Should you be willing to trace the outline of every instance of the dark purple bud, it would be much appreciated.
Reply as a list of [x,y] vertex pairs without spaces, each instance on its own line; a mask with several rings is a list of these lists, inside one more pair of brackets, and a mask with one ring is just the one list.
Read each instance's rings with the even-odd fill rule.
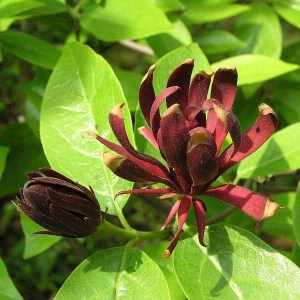
[[20,197],[17,202],[18,208],[34,221],[46,229],[47,231],[36,232],[39,233],[56,235],[75,238],[87,236],[96,231],[101,222],[101,213],[99,204],[92,189],[88,189],[53,170],[45,168],[42,168],[40,173],[36,172],[30,172],[27,174],[30,181],[28,181],[20,192]]

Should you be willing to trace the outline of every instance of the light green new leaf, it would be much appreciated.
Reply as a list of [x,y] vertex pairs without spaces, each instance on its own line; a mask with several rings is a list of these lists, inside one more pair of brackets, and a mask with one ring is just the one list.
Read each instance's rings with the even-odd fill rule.
[[227,67],[232,66],[237,68],[238,74],[238,85],[244,85],[253,83],[262,82],[282,75],[295,70],[299,69],[299,65],[291,64],[287,63],[279,59],[267,56],[254,54],[245,54],[243,55],[235,56],[212,64],[212,68],[215,70],[222,67]]
[[77,267],[65,282],[55,298],[55,300],[76,299],[100,299],[104,300],[115,299],[121,299],[150,300],[157,299],[166,300],[170,299],[167,282],[159,266],[142,251],[131,247],[122,247],[118,248],[113,248],[104,250],[97,253],[88,258]]
[[23,256],[24,259],[28,259],[33,257],[45,251],[58,242],[61,238],[62,237],[40,234],[35,234],[36,232],[46,230],[40,226],[33,221],[24,214],[22,212],[21,217],[21,223],[22,227],[25,237],[25,247],[24,251]]
[[150,0],[148,1],[155,5],[159,8],[164,12],[181,11],[185,9],[185,6],[178,0]]
[[[41,124],[40,133],[45,153],[52,168],[86,186],[92,186],[103,209],[107,207],[110,214],[116,214],[114,196],[117,192],[131,188],[133,184],[117,177],[104,165],[102,158],[103,146],[92,137],[81,137],[86,130],[96,131],[95,126],[97,126],[99,134],[111,141],[116,141],[108,122],[108,113],[116,105],[126,101],[120,84],[108,63],[87,46],[77,43],[71,43],[66,46],[61,57],[50,78],[46,89],[41,112]],[[132,141],[133,136],[130,116],[128,107],[126,104],[123,110],[129,137]],[[118,197],[117,204],[124,206],[128,197]]]
[[161,10],[147,0],[128,0],[124,1],[114,0],[107,0],[104,6],[93,5],[83,13],[80,18],[80,22],[83,28],[101,40],[112,42],[127,39],[137,39],[146,37],[167,31],[171,28],[171,24]]
[[243,229],[234,226],[212,225],[207,228],[205,235],[205,241],[208,246],[204,247],[200,246],[196,232],[196,230],[189,229],[179,242],[174,252],[174,268],[179,281],[186,295],[189,300],[204,299],[206,300],[213,299],[288,299],[292,300],[300,298],[300,270],[295,264],[285,257],[277,252],[251,233]]
[[278,3],[274,3],[274,7],[278,14],[284,19],[288,22],[297,27],[300,28],[300,9],[294,9],[293,6],[289,6],[284,4]]
[[182,14],[182,18],[190,24],[197,24],[213,22],[235,16],[244,12],[248,10],[250,6],[244,5],[235,4],[217,3],[212,3],[208,2],[203,4],[202,1],[186,0],[183,2],[186,7],[186,11]]
[[250,53],[261,54],[274,57],[279,58],[280,56],[282,45],[282,36],[280,23],[278,17],[271,7],[264,3],[255,3],[251,5],[251,9],[239,17],[235,26],[234,30],[234,34],[239,38],[244,41],[247,45],[246,47],[236,52],[239,54]]
[[53,68],[57,62],[59,58],[61,53],[56,47],[49,43],[45,41],[35,37],[31,35],[20,32],[14,31],[7,31],[5,32],[0,32],[0,42],[2,42],[5,48],[19,57],[33,64],[49,69]]
[[231,33],[227,31],[223,30],[208,30],[201,32],[200,36],[195,39],[195,42],[197,42],[203,51],[207,54],[215,54],[227,52],[236,50],[244,47],[246,44]]
[[0,146],[0,180],[1,182],[1,178],[3,173],[5,169],[7,157],[9,153],[10,149],[8,148],[10,147]]
[[261,148],[241,162],[237,169],[237,173],[240,178],[254,178],[260,176],[265,176],[269,174],[274,174],[286,171],[300,168],[300,142],[299,138],[300,134],[300,121],[283,129],[275,133]]
[[300,181],[299,181],[296,193],[294,209],[293,210],[293,228],[296,240],[299,247],[300,247]]
[[3,0],[1,1],[0,2],[0,18],[9,18],[17,15],[25,11],[41,6],[44,4],[38,1],[28,0]]
[[0,299],[3,300],[22,300],[23,298],[15,287],[7,271],[7,269],[3,261],[0,256],[0,275],[1,273],[0,280]]

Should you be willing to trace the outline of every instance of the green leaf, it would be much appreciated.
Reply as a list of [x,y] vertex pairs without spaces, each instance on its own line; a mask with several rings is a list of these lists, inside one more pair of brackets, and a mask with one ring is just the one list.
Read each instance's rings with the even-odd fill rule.
[[217,54],[236,50],[244,47],[246,44],[231,33],[227,31],[223,30],[205,30],[207,31],[202,31],[200,36],[193,40],[198,43],[202,50],[207,54]]
[[96,37],[101,40],[112,42],[127,39],[137,39],[147,37],[159,33],[167,31],[171,28],[171,24],[159,8],[151,4],[146,0],[141,0],[137,1],[133,0],[122,1],[116,0],[107,0],[104,7],[95,5],[86,10],[80,17],[80,22],[83,28],[94,35]]
[[187,0],[183,1],[186,6],[186,11],[182,14],[182,18],[190,24],[197,24],[213,22],[235,16],[244,12],[248,10],[249,6],[245,5],[220,3],[202,3],[202,1]]
[[[107,207],[110,214],[116,214],[114,196],[117,192],[131,188],[133,184],[115,176],[104,164],[102,159],[103,147],[99,142],[90,137],[81,138],[85,130],[96,131],[94,126],[98,126],[98,133],[111,141],[116,141],[108,123],[108,112],[116,105],[126,101],[121,86],[108,63],[87,46],[77,43],[71,43],[66,46],[61,57],[50,78],[46,89],[41,112],[41,124],[40,133],[45,153],[53,169],[58,171],[86,186],[92,186],[103,209]],[[123,110],[129,138],[133,140],[132,127],[128,106],[126,105]],[[118,204],[124,207],[128,196],[118,198]]]
[[238,168],[237,173],[240,178],[254,178],[260,176],[265,176],[269,174],[274,174],[286,171],[300,168],[300,145],[299,141],[300,131],[300,121],[277,132],[257,151],[241,162]]
[[[296,42],[283,49],[282,58],[286,62],[298,64],[300,60],[300,41]],[[289,73],[282,78],[285,80],[290,81],[298,83],[300,82],[300,71],[299,69],[291,73]]]
[[119,69],[114,69],[115,74],[120,82],[122,86],[125,96],[127,100],[130,111],[133,112],[136,110],[138,103],[139,87],[142,79],[142,75],[138,73]]
[[276,3],[274,3],[274,7],[277,13],[284,19],[291,24],[297,27],[298,28],[300,28],[300,10],[298,9],[294,9],[293,6],[289,6],[284,4]]
[[262,231],[271,235],[276,236],[280,236],[288,238],[294,239],[293,226],[293,221],[292,212],[294,207],[295,201],[295,193],[292,192],[288,193],[279,193],[270,196],[275,202],[279,204],[280,208],[275,215],[270,218],[265,219],[262,225]]
[[148,43],[158,57],[161,57],[171,51],[181,46],[188,45],[192,43],[192,39],[191,35],[189,31],[182,21],[178,19],[173,23],[173,27],[170,31],[146,38]]
[[5,32],[0,32],[0,40],[4,45],[5,48],[19,57],[31,63],[45,68],[52,69],[58,61],[60,55],[60,51],[55,47],[51,44],[45,41],[25,33],[14,31],[7,31]]
[[33,221],[24,214],[22,212],[21,217],[21,223],[23,231],[25,235],[25,247],[24,251],[23,256],[24,259],[28,259],[33,257],[45,251],[58,242],[61,238],[61,237],[54,236],[41,234],[35,234],[36,232],[45,230],[44,229],[44,228],[40,226]]
[[148,1],[155,5],[159,8],[164,12],[181,11],[185,9],[185,7],[180,1],[176,0],[150,0]]
[[173,265],[173,256],[172,256],[168,259],[164,258],[162,254],[164,253],[165,249],[169,246],[169,242],[165,241],[153,244],[144,248],[143,249],[144,252],[153,260],[158,264],[165,276],[167,280],[169,288],[170,295],[172,300],[182,300],[186,299],[186,298],[183,292],[175,275]]
[[40,141],[31,131],[26,123],[24,124],[19,124],[9,125],[0,129],[0,144],[11,149],[6,162],[6,167],[0,185],[0,198],[3,198],[9,195],[15,195],[27,180],[25,172],[37,170],[41,167],[47,167],[48,165]]
[[247,46],[241,50],[237,51],[237,54],[252,53],[261,54],[278,58],[280,57],[282,45],[282,36],[280,23],[278,17],[271,7],[264,3],[255,3],[251,5],[251,9],[239,17],[235,26],[234,30],[234,34],[242,40],[246,42]]
[[9,18],[19,14],[23,12],[43,5],[42,3],[38,1],[28,0],[4,0],[0,1],[0,18]]
[[238,85],[242,85],[254,83],[261,82],[277,77],[289,72],[299,69],[299,65],[291,64],[287,63],[279,59],[270,57],[268,56],[252,54],[243,54],[245,55],[234,56],[212,64],[212,68],[215,70],[222,67],[226,67],[233,66],[237,68],[239,78],[238,81]]
[[121,247],[103,250],[93,255],[81,263],[73,272],[65,282],[55,298],[55,300],[66,299],[131,299],[140,299],[147,300],[160,299],[165,300],[170,299],[167,282],[160,268],[144,253],[140,250],[129,247]]
[[[293,211],[293,226],[294,234],[299,248],[300,246],[300,180],[297,187],[297,188],[295,200],[295,203]],[[300,253],[299,252],[298,257],[300,257]],[[300,260],[299,261],[300,263]]]
[[192,300],[197,299],[237,299],[298,299],[300,296],[300,271],[298,267],[288,259],[277,252],[251,233],[243,229],[234,226],[212,225],[207,228],[205,240],[208,247],[203,247],[199,244],[196,230],[189,229],[178,244],[174,252],[174,268],[179,281],[188,299]]
[[22,300],[23,298],[15,287],[13,282],[10,277],[7,271],[7,269],[3,261],[0,256],[0,275],[1,273],[0,282],[0,299],[3,300]]
[[5,169],[7,157],[9,153],[10,149],[10,148],[4,146],[0,146],[0,180],[1,182],[2,175]]

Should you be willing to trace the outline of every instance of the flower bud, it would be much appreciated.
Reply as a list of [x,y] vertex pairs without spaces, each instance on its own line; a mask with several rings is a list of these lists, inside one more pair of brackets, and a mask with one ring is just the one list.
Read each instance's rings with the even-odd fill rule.
[[96,231],[101,222],[101,213],[99,204],[92,189],[88,189],[53,170],[45,168],[42,168],[40,173],[36,172],[31,172],[27,173],[29,181],[25,185],[23,189],[21,189],[17,204],[19,209],[38,224],[47,229],[47,231],[41,231],[36,233],[55,235],[74,238],[87,236]]

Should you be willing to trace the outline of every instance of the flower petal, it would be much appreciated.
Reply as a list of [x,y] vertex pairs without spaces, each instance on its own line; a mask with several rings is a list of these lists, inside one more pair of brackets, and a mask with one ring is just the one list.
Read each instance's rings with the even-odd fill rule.
[[127,190],[121,191],[116,194],[114,199],[116,199],[118,196],[127,194],[144,195],[159,195],[171,193],[175,190],[168,188],[158,188],[156,189],[137,189]]
[[210,134],[205,128],[194,128],[190,133],[191,135],[187,148],[187,160],[189,172],[192,178],[194,186],[200,186],[205,185],[208,181],[216,176],[218,171],[217,160],[215,156],[216,150],[216,146],[212,136]]
[[159,151],[159,147],[157,142],[151,130],[146,127],[143,126],[143,127],[138,128],[138,132],[146,138],[153,146],[154,147]]
[[234,148],[234,152],[238,151],[241,144],[241,129],[239,121],[235,115],[230,111],[224,108],[221,103],[214,99],[209,99],[204,104],[204,109],[210,109],[210,113],[213,110],[216,116],[215,122],[214,124],[212,119],[207,121],[207,130],[214,134],[215,139],[217,147],[217,155],[221,148],[223,142],[228,132],[229,132],[233,142]]
[[155,138],[157,137],[157,133],[159,129],[160,125],[160,117],[159,108],[162,103],[166,98],[168,96],[176,92],[181,88],[177,86],[173,86],[166,89],[162,92],[159,95],[155,100],[151,108],[150,115],[150,126],[152,130],[153,134]]
[[72,180],[69,178],[65,176],[60,173],[59,173],[52,169],[46,168],[41,168],[39,169],[42,173],[42,174],[46,176],[47,177],[52,177],[57,178],[70,183],[76,185],[76,183]]
[[172,207],[167,218],[165,222],[160,230],[162,231],[163,230],[168,226],[170,222],[175,216],[179,208],[179,206],[181,202],[181,200],[177,200]]
[[267,217],[269,217],[275,214],[279,206],[269,198],[260,194],[253,192],[245,187],[228,184],[213,188],[212,188],[204,192],[204,194],[210,196],[215,197],[223,201],[231,204],[239,208],[244,212],[257,220],[261,220]]
[[153,86],[153,73],[155,69],[156,65],[152,65],[149,69],[147,73],[144,77],[141,83],[139,91],[139,104],[144,117],[150,127],[150,112],[152,105],[155,100],[155,92]]
[[242,135],[241,140],[241,144],[239,149],[234,155],[234,146],[232,145],[227,148],[219,157],[219,165],[220,167],[218,176],[225,172],[229,168],[248,156],[254,152],[264,144],[274,132],[278,124],[278,119],[272,108],[267,105],[263,103],[259,107],[259,111],[260,115],[256,121],[248,131]]
[[192,59],[187,59],[173,71],[169,78],[167,85],[167,87],[174,86],[179,86],[181,90],[174,94],[167,97],[167,107],[169,107],[173,105],[174,104],[178,104],[180,105],[180,109],[183,110],[188,104],[188,99],[190,80],[192,72],[194,65],[194,60]]
[[186,195],[180,200],[180,204],[178,210],[178,228],[176,233],[167,249],[166,249],[164,253],[164,257],[169,258],[177,244],[179,239],[182,232],[182,228],[188,216],[189,209],[191,205],[192,201],[192,197]]
[[201,200],[195,199],[193,199],[193,205],[197,223],[198,231],[198,236],[199,242],[202,246],[206,246],[204,242],[205,223],[205,214],[206,208],[204,204]]
[[202,70],[203,71],[201,71],[195,75],[191,83],[188,96],[188,105],[190,106],[194,106],[199,108],[203,108],[202,107],[203,102],[207,99],[208,92],[211,80],[211,76],[212,77],[214,73],[208,73]]
[[190,138],[190,134],[185,122],[185,119],[179,107],[179,104],[174,104],[166,110],[160,124],[161,136],[162,143],[165,156],[169,166],[173,168],[177,176],[178,181],[184,191],[188,193],[191,181],[188,170],[187,165],[187,145]]

